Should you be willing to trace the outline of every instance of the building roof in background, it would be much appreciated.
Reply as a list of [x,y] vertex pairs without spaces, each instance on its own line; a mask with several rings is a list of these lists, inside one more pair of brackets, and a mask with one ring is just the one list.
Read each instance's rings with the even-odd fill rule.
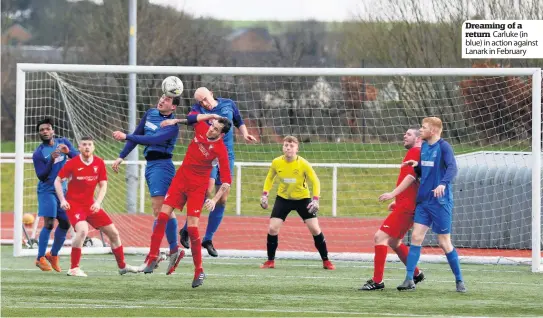
[[5,30],[2,34],[1,39],[1,43],[4,44],[10,44],[11,41],[15,41],[17,45],[18,44],[21,44],[27,42],[32,38],[32,34],[25,28],[19,24],[14,24]]
[[264,40],[271,40],[272,38],[267,28],[239,28],[241,29],[236,29],[228,35],[227,35],[225,39],[229,41],[232,41],[248,33],[248,32],[252,32]]

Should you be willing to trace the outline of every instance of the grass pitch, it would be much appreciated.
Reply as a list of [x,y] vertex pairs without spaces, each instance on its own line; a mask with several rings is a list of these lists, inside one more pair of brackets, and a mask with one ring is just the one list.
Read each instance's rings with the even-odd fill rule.
[[[2,262],[1,267],[2,316],[312,316],[543,316],[541,301],[543,294],[543,274],[531,274],[529,266],[463,265],[468,294],[456,294],[453,276],[447,264],[421,264],[428,278],[413,292],[399,292],[394,288],[404,280],[404,269],[401,263],[387,263],[385,274],[386,290],[374,292],[356,291],[373,273],[372,263],[358,262],[336,262],[337,271],[324,271],[318,261],[277,260],[275,269],[262,270],[258,266],[263,259],[204,259],[204,266],[208,277],[203,286],[192,290],[193,265],[190,257],[183,259],[175,275],[166,277],[164,264],[152,275],[143,274],[119,276],[113,255],[84,255],[81,265],[90,277],[67,277],[65,271],[69,265],[69,257],[63,256],[61,262],[65,272],[41,272],[34,265],[34,259],[29,257],[13,258],[11,247],[1,247]],[[130,264],[139,265],[143,256],[126,256]]]

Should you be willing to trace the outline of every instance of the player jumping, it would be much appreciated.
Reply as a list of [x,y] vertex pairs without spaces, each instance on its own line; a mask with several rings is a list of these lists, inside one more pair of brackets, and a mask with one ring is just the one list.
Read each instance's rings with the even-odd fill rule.
[[[191,114],[216,114],[220,116],[225,117],[231,121],[235,127],[237,127],[246,141],[255,142],[256,138],[248,133],[248,130],[234,101],[230,99],[222,98],[215,99],[212,92],[205,87],[200,87],[195,92],[194,97],[197,102],[191,109]],[[212,241],[214,235],[222,221],[229,192],[228,189],[222,196],[209,216],[205,235],[202,244],[210,256],[217,257],[218,255]],[[225,171],[224,166],[221,171],[218,166],[214,166],[209,178],[208,194],[212,194],[213,190],[218,191],[225,177],[224,175]],[[226,133],[223,139],[228,151],[230,173],[233,174],[234,170],[235,155],[234,150],[234,134],[232,129],[230,132]],[[187,228],[187,222],[180,232],[181,239],[181,243],[184,247],[189,248],[189,244]]]
[[[158,217],[164,198],[175,172],[175,168],[172,159],[173,150],[176,143],[179,132],[178,126],[169,126],[161,128],[161,123],[166,120],[174,118],[174,111],[181,101],[180,97],[170,97],[163,95],[159,100],[155,108],[148,110],[143,116],[135,130],[132,134],[126,134],[120,131],[113,132],[113,136],[117,141],[122,141],[126,140],[126,144],[119,156],[112,165],[113,171],[118,172],[120,165],[126,156],[134,149],[137,144],[145,145],[144,151],[144,155],[147,162],[146,166],[145,175],[151,199],[152,208],[154,217]],[[183,256],[177,242],[178,223],[174,213],[172,212],[166,226],[166,236],[170,247],[169,258],[170,258],[167,273],[171,274],[175,270],[174,268]],[[153,226],[156,227],[156,218]]]
[[[150,251],[143,272],[152,273],[158,258],[160,244],[164,234],[166,223],[172,213],[176,209],[182,210],[187,204],[187,229],[191,243],[191,249],[195,270],[192,288],[202,285],[205,278],[202,264],[201,245],[201,240],[198,228],[199,218],[201,213],[202,205],[211,212],[216,204],[225,192],[229,190],[231,182],[227,150],[222,138],[223,134],[228,133],[232,125],[229,120],[214,114],[194,114],[188,116],[186,120],[171,120],[177,123],[195,124],[195,136],[189,145],[182,164],[176,173],[165,197],[164,203],[158,216],[156,226],[151,237]],[[224,172],[223,183],[213,198],[206,200],[209,175],[216,160]],[[211,120],[211,126],[205,121]]]

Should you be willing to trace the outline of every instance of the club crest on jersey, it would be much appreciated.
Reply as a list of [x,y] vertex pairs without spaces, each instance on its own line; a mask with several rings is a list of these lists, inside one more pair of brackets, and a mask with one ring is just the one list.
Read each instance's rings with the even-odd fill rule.
[[145,126],[153,130],[155,130],[159,127],[153,123],[149,121],[146,121],[145,124]]
[[203,144],[199,143],[198,144],[199,149],[201,152],[206,158],[210,156],[210,154]]
[[92,168],[94,169],[94,173],[97,173],[98,168],[99,167],[95,166]]
[[294,169],[293,172],[294,175],[298,175],[299,174],[299,170],[298,169]]
[[76,219],[79,220],[80,218],[80,214],[75,214]]

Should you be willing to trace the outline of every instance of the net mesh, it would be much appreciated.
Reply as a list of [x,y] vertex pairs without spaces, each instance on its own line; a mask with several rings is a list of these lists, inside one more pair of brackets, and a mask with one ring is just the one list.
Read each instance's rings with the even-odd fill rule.
[[[319,219],[331,253],[373,252],[373,235],[387,214],[387,204],[378,202],[379,195],[394,189],[401,161],[405,154],[402,139],[406,129],[420,124],[423,117],[439,116],[444,122],[443,137],[453,146],[460,169],[454,188],[455,197],[453,243],[463,249],[463,255],[529,256],[531,245],[531,171],[531,109],[532,95],[530,78],[511,76],[489,77],[396,77],[213,76],[181,75],[185,88],[181,105],[175,111],[177,118],[184,118],[189,111],[195,89],[201,86],[209,87],[216,97],[230,98],[236,102],[250,134],[259,139],[257,144],[246,143],[237,129],[235,133],[236,173],[241,173],[241,183],[233,184],[223,223],[214,240],[217,249],[265,250],[269,210],[260,209],[259,199],[269,162],[281,154],[282,137],[293,134],[301,141],[299,154],[311,162],[321,181],[322,193]],[[91,135],[96,141],[96,154],[106,160],[114,161],[125,144],[112,139],[112,131],[128,129],[128,78],[127,74],[34,72],[26,76],[25,153],[32,153],[39,144],[35,124],[46,115],[54,118],[56,135],[70,138],[75,145],[82,136]],[[116,174],[108,163],[109,185],[104,207],[119,228],[125,246],[148,247],[153,219],[148,191],[138,163],[137,187],[128,189],[126,165]],[[290,215],[281,231],[279,250],[314,252],[313,239],[297,215]],[[137,121],[159,99],[161,80],[170,74],[139,74],[137,78]],[[37,212],[36,188],[37,180],[31,164],[26,164],[24,178],[24,212]],[[182,126],[174,153],[174,161],[181,162],[193,132]],[[425,242],[429,253],[438,252],[435,237],[430,235]],[[236,202],[237,188],[241,184],[240,201]],[[132,202],[127,202],[127,193],[132,193]],[[139,159],[144,160],[139,146]],[[207,220],[203,215],[202,230]]]

